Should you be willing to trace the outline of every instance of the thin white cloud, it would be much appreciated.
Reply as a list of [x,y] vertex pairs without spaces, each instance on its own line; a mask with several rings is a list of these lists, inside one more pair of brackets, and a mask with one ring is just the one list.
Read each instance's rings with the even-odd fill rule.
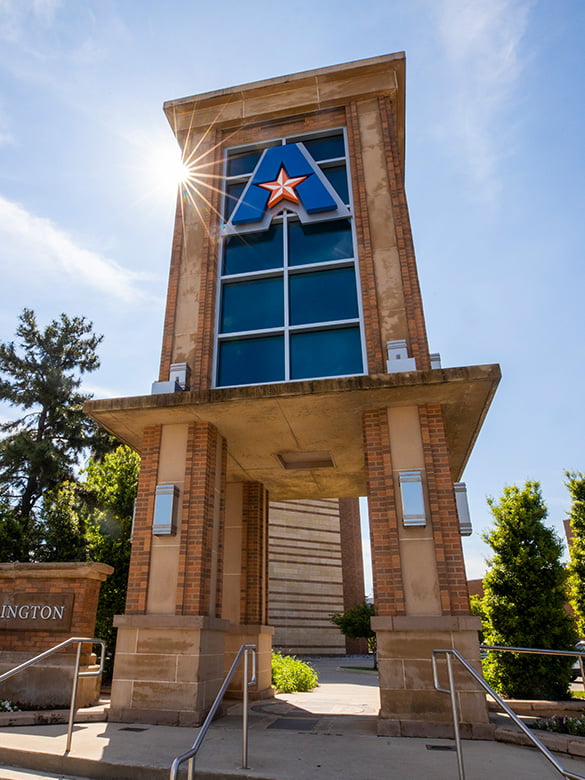
[[96,252],[80,246],[65,232],[48,219],[31,214],[20,205],[0,196],[0,256],[3,268],[12,273],[42,274],[44,278],[59,286],[65,283],[80,285],[102,293],[128,304],[137,304],[155,301],[154,297],[141,289],[140,284],[152,276],[127,270],[114,261]]
[[0,0],[0,38],[9,41],[15,41],[20,38],[25,27],[30,24],[31,18],[47,26],[53,25],[56,10],[62,5],[62,0]]
[[499,190],[498,163],[508,154],[511,141],[510,126],[504,127],[505,114],[510,107],[523,70],[524,58],[521,46],[534,0],[441,0],[436,6],[438,37],[445,56],[450,65],[450,99],[445,107],[444,122],[441,129],[445,137],[453,139],[453,148],[472,174],[476,184],[482,188],[485,197],[493,197]]

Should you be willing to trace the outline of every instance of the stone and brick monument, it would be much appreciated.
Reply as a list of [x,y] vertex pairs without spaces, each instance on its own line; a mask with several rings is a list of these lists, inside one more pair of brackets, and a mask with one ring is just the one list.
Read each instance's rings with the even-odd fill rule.
[[[404,185],[405,56],[399,53],[277,78],[167,102],[164,109],[191,171],[177,204],[159,377],[151,395],[89,402],[85,409],[103,426],[142,454],[126,612],[116,619],[119,629],[112,695],[113,718],[166,723],[200,723],[233,656],[243,641],[258,644],[260,664],[256,696],[269,695],[272,628],[268,624],[268,502],[368,496],[380,677],[380,733],[425,736],[449,733],[449,699],[433,691],[430,656],[434,647],[454,647],[479,664],[478,621],[470,613],[460,534],[466,528],[461,477],[501,376],[497,364],[444,368],[429,350]],[[487,722],[485,699],[470,683],[459,695],[466,732],[481,734]]]

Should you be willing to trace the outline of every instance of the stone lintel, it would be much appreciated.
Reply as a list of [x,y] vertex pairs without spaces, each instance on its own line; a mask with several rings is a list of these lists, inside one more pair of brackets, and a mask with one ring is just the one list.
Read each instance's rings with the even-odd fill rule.
[[398,631],[403,632],[408,631],[431,632],[481,630],[481,618],[474,616],[451,616],[377,616],[371,618],[371,626],[374,631]]
[[273,626],[257,624],[240,624],[230,623],[227,632],[231,634],[241,634],[245,635],[248,634],[255,635],[260,633],[272,636],[275,630]]
[[351,102],[386,95],[391,97],[401,156],[404,164],[405,124],[405,53],[399,52],[259,81],[165,102],[163,108],[174,133],[182,144],[194,133],[208,132],[209,126],[230,127],[318,111],[324,109],[347,105]]
[[142,614],[138,615],[131,615],[118,615],[114,616],[114,625],[119,628],[149,628],[158,629],[162,628],[177,629],[189,629],[227,632],[230,625],[229,621],[213,617],[196,615],[191,616],[179,615],[162,615],[152,614],[146,615]]
[[34,579],[77,579],[82,578],[103,581],[114,571],[113,567],[104,563],[68,562],[57,562],[53,563],[0,563],[0,580],[21,578]]

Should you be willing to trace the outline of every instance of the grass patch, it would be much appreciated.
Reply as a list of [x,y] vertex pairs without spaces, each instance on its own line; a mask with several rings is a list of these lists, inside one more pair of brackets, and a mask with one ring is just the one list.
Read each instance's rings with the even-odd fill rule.
[[378,671],[372,666],[340,666],[341,669],[345,669],[363,671]]

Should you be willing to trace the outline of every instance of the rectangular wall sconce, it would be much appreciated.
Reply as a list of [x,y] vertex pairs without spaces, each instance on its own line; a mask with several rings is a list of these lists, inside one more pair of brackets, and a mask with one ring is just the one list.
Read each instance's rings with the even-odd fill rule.
[[459,524],[460,534],[463,536],[470,536],[472,533],[472,528],[466,487],[466,483],[462,482],[454,483],[457,512],[459,520]]
[[406,527],[426,526],[426,515],[423,486],[422,475],[422,471],[406,471],[399,473],[399,483],[401,496],[403,519],[403,525]]
[[179,495],[179,488],[171,484],[165,484],[156,486],[154,513],[152,531],[153,535],[176,535],[176,519]]

